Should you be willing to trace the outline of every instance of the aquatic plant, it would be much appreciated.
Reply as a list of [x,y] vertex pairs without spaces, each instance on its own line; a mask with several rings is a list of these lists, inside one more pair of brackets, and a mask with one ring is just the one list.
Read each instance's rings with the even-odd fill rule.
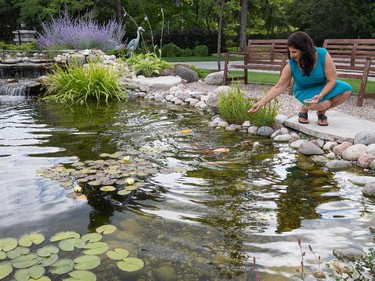
[[237,124],[242,124],[244,121],[249,120],[249,115],[246,111],[251,107],[251,103],[249,99],[245,99],[244,93],[240,90],[240,85],[239,82],[236,88],[232,88],[227,92],[223,92],[219,94],[218,110],[223,120],[227,121],[228,123]]
[[171,64],[161,59],[155,53],[151,53],[149,52],[145,54],[140,54],[134,55],[126,61],[131,68],[135,73],[137,75],[143,75],[147,77],[150,77],[156,75],[160,75],[164,69],[172,68]]
[[[18,239],[12,237],[0,238],[0,273],[0,281],[14,273],[14,279],[19,281],[24,280],[30,280],[51,281],[49,276],[56,275],[62,276],[60,280],[76,280],[93,281],[97,280],[97,276],[91,270],[100,266],[103,258],[107,258],[116,262],[118,269],[127,272],[131,272],[139,270],[144,267],[144,261],[136,257],[129,257],[129,251],[122,248],[115,248],[111,250],[108,242],[102,240],[104,236],[114,233],[117,229],[114,225],[102,225],[96,229],[96,233],[90,233],[83,235],[73,231],[68,231],[56,233],[45,244],[46,238],[43,233],[28,233],[23,235]],[[100,255],[106,253],[105,257]]]
[[67,12],[64,15],[58,18],[51,18],[51,22],[47,23],[42,22],[42,32],[37,32],[37,45],[42,49],[99,49],[104,51],[112,49],[120,45],[125,34],[122,23],[118,23],[114,20],[110,20],[107,24],[100,24],[91,17],[85,18],[71,18]]
[[[273,126],[275,122],[275,118],[277,114],[278,106],[278,101],[279,100],[275,99],[263,106],[256,112],[249,115],[248,119],[250,120],[252,124],[258,127],[263,126],[268,126],[272,127]],[[251,107],[254,103],[259,101],[259,99],[257,99],[251,98],[250,101]]]
[[126,92],[122,88],[118,81],[120,74],[115,68],[98,63],[90,63],[85,65],[85,67],[77,63],[75,64],[69,65],[67,69],[57,66],[51,74],[47,75],[48,78],[43,81],[43,84],[46,88],[46,92],[44,98],[58,102],[75,103],[85,103],[88,101],[105,101],[106,103],[110,100],[126,100],[128,96]]

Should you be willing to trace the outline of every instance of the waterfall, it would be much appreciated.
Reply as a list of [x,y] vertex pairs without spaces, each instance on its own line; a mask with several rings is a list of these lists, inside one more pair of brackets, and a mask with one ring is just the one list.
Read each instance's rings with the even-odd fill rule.
[[40,84],[34,81],[30,80],[20,80],[14,83],[9,83],[5,82],[1,84],[0,82],[0,95],[15,96],[25,96],[34,95],[38,93],[40,86]]

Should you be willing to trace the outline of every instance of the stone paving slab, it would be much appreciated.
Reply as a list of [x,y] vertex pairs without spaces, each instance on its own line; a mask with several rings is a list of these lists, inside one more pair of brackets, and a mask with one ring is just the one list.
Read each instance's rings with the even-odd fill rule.
[[375,131],[375,122],[373,122],[355,117],[347,115],[343,113],[331,110],[326,113],[328,118],[329,126],[319,126],[317,122],[317,117],[316,112],[309,112],[309,124],[302,124],[298,122],[298,117],[296,116],[290,118],[285,121],[284,126],[294,129],[311,136],[331,141],[335,141],[341,143],[345,141],[353,142],[355,136],[357,132],[366,130]]

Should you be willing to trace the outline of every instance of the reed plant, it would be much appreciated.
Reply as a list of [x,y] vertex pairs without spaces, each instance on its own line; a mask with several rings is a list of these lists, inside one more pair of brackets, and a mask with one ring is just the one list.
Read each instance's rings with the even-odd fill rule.
[[119,83],[118,80],[120,72],[112,67],[106,66],[99,63],[90,63],[85,65],[85,67],[77,63],[67,66],[67,69],[57,66],[53,72],[49,74],[43,83],[46,89],[44,99],[52,100],[57,102],[68,103],[76,103],[83,104],[89,101],[103,102],[107,103],[111,100],[126,100],[128,96]]
[[277,104],[277,100],[273,100],[272,102],[268,103],[261,108],[255,113],[250,114],[247,112],[258,99],[252,98],[245,98],[244,94],[240,88],[240,84],[238,83],[236,88],[232,88],[226,93],[220,93],[219,98],[218,109],[222,119],[228,122],[234,124],[241,124],[248,119],[253,125],[260,127],[261,126],[273,126],[275,118],[277,114],[278,105]]

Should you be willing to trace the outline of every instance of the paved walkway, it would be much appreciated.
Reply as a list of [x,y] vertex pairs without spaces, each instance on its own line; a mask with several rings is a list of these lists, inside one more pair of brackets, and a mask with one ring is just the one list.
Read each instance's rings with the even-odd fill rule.
[[375,131],[375,122],[373,122],[366,120],[347,115],[343,113],[331,110],[326,113],[328,118],[329,126],[319,126],[317,123],[317,116],[314,111],[309,114],[309,124],[302,124],[298,122],[298,117],[296,116],[292,117],[285,122],[285,126],[289,127],[309,135],[327,140],[340,142],[347,141],[353,142],[355,136],[357,132],[366,130]]

